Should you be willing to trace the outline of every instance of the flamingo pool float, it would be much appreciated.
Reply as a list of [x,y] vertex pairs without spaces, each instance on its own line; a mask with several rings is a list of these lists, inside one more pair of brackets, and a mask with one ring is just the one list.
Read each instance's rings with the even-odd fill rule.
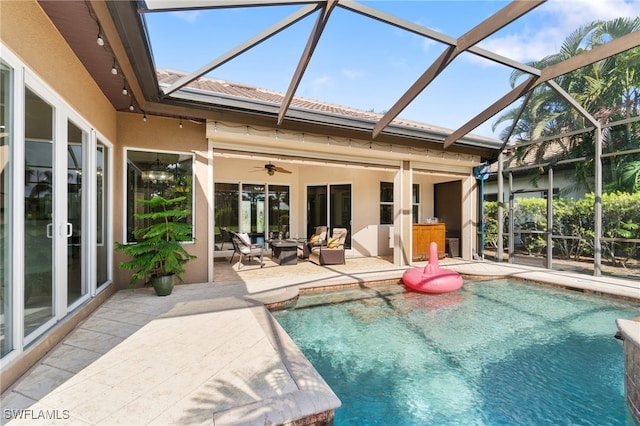
[[451,292],[460,289],[463,284],[463,280],[459,273],[451,270],[439,268],[438,260],[437,243],[431,241],[430,247],[428,264],[424,268],[420,267],[416,267],[406,270],[402,276],[402,280],[407,287],[420,292],[429,293],[440,293]]

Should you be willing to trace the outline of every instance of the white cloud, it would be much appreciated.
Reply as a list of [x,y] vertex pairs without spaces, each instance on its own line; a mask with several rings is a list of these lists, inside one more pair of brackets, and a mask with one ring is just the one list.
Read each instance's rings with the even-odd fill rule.
[[359,80],[364,74],[362,71],[354,69],[343,68],[341,71],[342,75],[348,79],[349,80]]
[[[636,17],[640,15],[640,0],[550,0],[524,17],[509,26],[497,36],[489,38],[478,45],[481,47],[509,58],[522,62],[540,59],[550,54],[558,52],[562,44],[568,35],[580,27],[596,20],[608,20],[620,17]],[[487,65],[492,63],[485,61],[480,62]]]
[[428,52],[431,48],[431,47],[436,45],[441,46],[442,44],[435,41],[429,38],[424,38],[422,42],[422,49],[426,52]]
[[195,23],[198,19],[200,15],[200,11],[196,10],[186,10],[184,11],[178,11],[170,12],[171,14],[177,18],[182,20],[190,24],[191,24]]
[[327,88],[332,87],[334,83],[332,78],[331,77],[327,75],[323,75],[312,80],[311,85],[312,90],[314,93],[318,93]]

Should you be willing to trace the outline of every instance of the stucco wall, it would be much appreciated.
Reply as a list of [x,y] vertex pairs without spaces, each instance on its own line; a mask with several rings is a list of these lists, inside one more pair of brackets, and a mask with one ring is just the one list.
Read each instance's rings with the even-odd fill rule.
[[[124,226],[126,194],[124,192],[124,180],[126,176],[126,167],[125,148],[134,148],[148,150],[163,150],[195,154],[195,171],[194,192],[195,208],[194,215],[195,243],[185,245],[186,250],[199,258],[187,264],[187,271],[182,277],[185,283],[207,282],[207,263],[208,207],[206,198],[207,190],[207,143],[204,126],[183,119],[183,127],[179,128],[179,120],[153,116],[144,121],[139,114],[120,112],[118,116],[118,142],[114,149],[114,218],[114,239],[122,242],[124,238]],[[126,287],[129,281],[130,272],[120,270],[117,266],[119,262],[125,259],[121,253],[117,252],[114,255],[114,282],[120,287]]]
[[115,143],[116,133],[116,112],[100,89],[35,0],[10,1],[2,0],[0,4],[0,38],[5,45],[77,112],[110,141]]

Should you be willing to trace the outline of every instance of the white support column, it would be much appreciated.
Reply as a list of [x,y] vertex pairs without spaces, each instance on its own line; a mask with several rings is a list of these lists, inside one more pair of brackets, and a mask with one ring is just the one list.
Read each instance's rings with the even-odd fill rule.
[[214,281],[214,266],[215,244],[215,218],[214,187],[214,173],[213,150],[213,143],[211,139],[208,139],[207,162],[207,182],[205,186],[206,190],[207,207],[208,216],[207,220],[208,224],[207,243],[208,260],[207,265],[207,272],[208,282],[211,283]]
[[473,259],[473,253],[478,245],[478,232],[477,209],[479,200],[477,186],[477,180],[472,174],[460,182],[462,186],[460,204],[461,202],[461,213],[460,256],[465,260],[469,260]]
[[503,248],[504,222],[504,180],[503,176],[504,164],[504,154],[501,152],[498,157],[498,174],[497,178],[498,190],[498,200],[497,198],[498,206],[497,214],[498,228],[498,236],[496,254],[497,262],[501,262],[503,259],[504,246]]
[[602,235],[602,129],[598,123],[595,130],[595,153],[594,157],[595,165],[595,182],[594,229],[594,276],[599,277],[602,273],[601,267],[602,251],[602,245],[601,241]]
[[399,170],[394,180],[394,260],[394,264],[399,266],[410,265],[412,258],[412,220],[411,216],[412,212],[412,173],[410,161],[401,161]]
[[553,253],[553,187],[553,178],[554,176],[552,167],[549,167],[548,174],[548,184],[547,207],[547,255],[546,266],[548,269],[552,269]]

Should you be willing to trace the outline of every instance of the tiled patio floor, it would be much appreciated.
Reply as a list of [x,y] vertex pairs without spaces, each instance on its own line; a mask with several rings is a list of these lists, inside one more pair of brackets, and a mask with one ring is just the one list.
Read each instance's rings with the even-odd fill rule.
[[[156,297],[151,289],[125,290],[118,292],[99,308],[9,390],[2,395],[2,423],[17,424],[138,425],[145,424],[280,424],[286,421],[337,407],[340,402],[266,310],[261,302],[274,302],[294,296],[300,287],[317,286],[399,279],[405,269],[380,258],[352,258],[344,265],[320,267],[304,260],[293,266],[279,266],[267,259],[264,269],[256,263],[248,263],[241,269],[223,260],[215,262],[215,283],[179,285],[169,297]],[[640,299],[640,283],[621,279],[580,275],[512,265],[447,259],[442,264],[468,275],[497,276],[508,275],[593,291]],[[33,418],[50,415],[53,419]],[[16,419],[19,415],[31,418]]]

